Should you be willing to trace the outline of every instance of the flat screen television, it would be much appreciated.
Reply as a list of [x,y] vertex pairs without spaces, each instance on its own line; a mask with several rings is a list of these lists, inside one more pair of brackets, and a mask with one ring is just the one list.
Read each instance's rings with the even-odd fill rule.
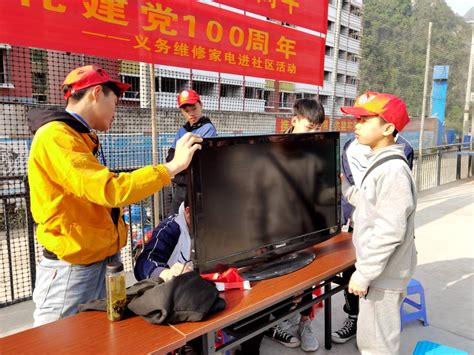
[[[276,276],[301,267],[314,259],[307,254],[300,257],[292,253],[329,239],[340,231],[339,132],[321,132],[316,133],[221,137],[205,138],[202,144],[202,150],[197,151],[188,170],[188,194],[192,218],[191,233],[193,237],[193,259],[195,269],[202,273],[219,272],[231,267],[241,268],[248,279],[253,280]],[[259,269],[269,269],[268,265],[272,265],[270,275],[258,273]]]

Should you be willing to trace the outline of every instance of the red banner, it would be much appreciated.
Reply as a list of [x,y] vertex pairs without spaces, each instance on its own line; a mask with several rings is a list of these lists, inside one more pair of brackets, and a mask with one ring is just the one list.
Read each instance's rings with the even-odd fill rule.
[[0,42],[9,44],[67,51],[119,59],[123,59],[266,78],[319,85],[323,84],[323,74],[325,39],[282,26],[259,20],[189,0],[137,1],[81,0],[1,0],[0,5]]
[[[345,132],[354,132],[357,121],[354,117],[342,117],[334,119],[334,131]],[[283,133],[290,127],[291,123],[290,118],[280,117],[276,117],[275,124],[275,133]],[[321,130],[324,131],[329,131],[329,117],[327,117],[323,123]]]
[[294,25],[317,31],[324,34],[327,32],[328,10],[328,0],[215,0],[216,2],[273,19]]
[[[336,118],[334,121],[334,131],[345,132],[352,132],[355,130],[355,126],[357,122],[357,119],[353,117],[339,117],[341,118]],[[322,130],[324,131],[328,131],[329,129],[329,117],[328,119],[327,117],[322,126]]]

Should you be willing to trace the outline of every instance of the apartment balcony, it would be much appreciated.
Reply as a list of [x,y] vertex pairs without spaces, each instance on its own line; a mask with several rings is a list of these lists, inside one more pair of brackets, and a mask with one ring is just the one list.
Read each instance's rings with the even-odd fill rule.
[[359,63],[342,59],[338,59],[338,72],[357,77],[358,75],[359,67]]
[[[352,53],[359,54],[360,52],[360,40],[357,40],[348,36],[342,35],[340,35],[339,48],[341,50],[348,51]],[[326,44],[332,47],[334,46],[334,40],[335,34],[331,31],[327,33],[326,38]]]
[[[352,29],[361,30],[362,27],[362,23],[361,18],[362,17],[351,14],[346,10],[342,10],[341,17],[341,25],[348,27]],[[336,10],[335,6],[331,5],[329,5],[328,10],[328,19],[331,21],[335,22],[336,16]]]

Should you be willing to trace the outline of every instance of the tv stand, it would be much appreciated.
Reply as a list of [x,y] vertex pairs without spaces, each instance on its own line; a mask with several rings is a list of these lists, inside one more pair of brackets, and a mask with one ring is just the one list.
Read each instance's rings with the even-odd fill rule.
[[241,276],[246,280],[251,281],[258,281],[272,278],[284,275],[298,270],[311,263],[315,258],[314,253],[306,250],[300,251],[282,256],[270,261],[255,265],[241,273]]

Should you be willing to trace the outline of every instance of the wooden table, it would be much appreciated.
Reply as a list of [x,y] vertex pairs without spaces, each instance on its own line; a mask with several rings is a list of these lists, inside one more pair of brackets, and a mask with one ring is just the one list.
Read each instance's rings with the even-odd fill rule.
[[185,337],[170,326],[164,325],[153,325],[139,317],[135,317],[117,322],[112,322],[108,320],[105,312],[94,311],[81,313],[67,318],[0,339],[0,354],[7,354],[146,354],[164,354],[185,345]]
[[[341,278],[335,278],[336,275],[349,268],[355,263],[355,254],[350,233],[341,233],[335,237],[310,249],[315,252],[316,258],[312,263],[301,269],[286,275],[252,284],[252,289],[244,291],[236,290],[228,291],[220,294],[226,301],[226,309],[212,316],[201,322],[190,322],[173,325],[173,327],[184,335],[187,341],[203,335],[207,335],[207,352],[224,351],[238,344],[254,335],[262,332],[306,308],[310,307],[321,300],[325,300],[325,345],[326,349],[331,349],[331,296],[345,288],[346,284],[342,284]],[[329,280],[336,281],[341,285],[331,290],[331,282],[325,282],[324,293],[310,303],[302,306],[291,312],[268,323],[257,331],[250,334],[240,341],[235,341],[227,347],[214,348],[214,334],[216,330],[224,328],[240,320],[265,309],[269,309],[273,306],[299,292],[307,289],[314,285]]]
[[[251,290],[242,291],[234,290],[221,293],[227,304],[225,310],[213,315],[201,322],[190,322],[167,326],[153,325],[137,317],[118,322],[109,322],[104,312],[86,312],[0,339],[1,354],[16,353],[106,353],[110,354],[127,353],[151,353],[164,354],[183,345],[190,340],[203,336],[206,353],[224,351],[269,328],[305,308],[310,307],[321,300],[325,300],[325,345],[328,350],[331,346],[331,296],[345,288],[336,275],[355,264],[355,255],[350,233],[342,233],[329,240],[310,248],[316,255],[315,261],[303,268],[287,275],[254,283]],[[319,283],[323,283],[324,292],[321,296],[285,315],[217,349],[214,346],[215,331],[231,326],[239,320],[247,319],[271,312],[273,307],[297,293]],[[332,288],[331,282],[340,283],[336,288]]]

